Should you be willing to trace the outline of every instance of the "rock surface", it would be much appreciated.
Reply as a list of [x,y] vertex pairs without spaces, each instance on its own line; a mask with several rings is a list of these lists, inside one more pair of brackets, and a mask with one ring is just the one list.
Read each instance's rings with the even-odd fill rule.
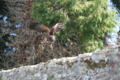
[[120,80],[120,47],[116,47],[114,48],[109,49],[101,50],[103,51],[98,50],[93,53],[90,53],[80,54],[77,56],[73,57],[69,57],[57,59],[55,59],[45,62],[35,65],[27,66],[23,66],[19,68],[15,68],[10,70],[4,70],[0,71],[0,80]]

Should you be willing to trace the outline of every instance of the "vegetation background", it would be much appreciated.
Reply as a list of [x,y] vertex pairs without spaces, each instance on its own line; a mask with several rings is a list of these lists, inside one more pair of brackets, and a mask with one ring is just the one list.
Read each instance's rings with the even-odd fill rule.
[[[27,65],[36,64],[40,62],[49,60],[50,59],[64,57],[71,56],[75,56],[81,53],[95,51],[96,49],[100,49],[104,48],[104,44],[102,39],[101,38],[105,37],[107,33],[112,32],[113,32],[113,27],[118,24],[115,19],[118,17],[116,15],[117,11],[115,10],[109,10],[108,7],[108,1],[106,0],[63,0],[65,1],[57,0],[33,0],[35,1],[29,0],[1,0],[5,3],[4,8],[6,10],[8,18],[7,21],[10,24],[6,25],[9,27],[4,27],[1,22],[0,35],[0,64],[1,68],[8,69],[8,68],[17,67],[24,65]],[[56,34],[57,40],[54,44],[48,43],[50,44],[40,44],[40,40],[35,39],[40,36],[40,33],[33,31],[29,29],[28,28],[28,27],[34,18],[34,21],[39,22],[46,25],[46,26],[51,27],[55,24],[59,22],[64,23],[65,25],[63,29],[61,30],[59,34]],[[16,36],[11,36],[10,34],[15,32]],[[18,24],[22,24],[21,27],[16,27],[16,25],[20,25]],[[16,51],[12,52],[12,50],[14,47]],[[40,46],[37,49],[36,46]],[[117,3],[118,0],[116,0]],[[2,21],[2,16],[1,19]],[[8,44],[5,43],[7,42]]]
[[117,24],[115,20],[116,16],[116,11],[114,10],[108,10],[108,4],[107,0],[83,0],[74,0],[76,1],[68,0],[63,1],[59,0],[54,1],[48,0],[47,1],[41,0],[36,0],[33,2],[32,15],[37,22],[40,22],[46,24],[47,26],[51,26],[56,23],[59,22],[61,22],[65,24],[64,30],[58,35],[59,39],[63,42],[67,40],[68,38],[72,40],[81,44],[82,46],[82,50],[86,51],[87,52],[94,51],[94,50],[103,48],[103,44],[101,39],[99,38],[101,37],[105,37],[106,35],[106,33],[113,31],[113,27]]

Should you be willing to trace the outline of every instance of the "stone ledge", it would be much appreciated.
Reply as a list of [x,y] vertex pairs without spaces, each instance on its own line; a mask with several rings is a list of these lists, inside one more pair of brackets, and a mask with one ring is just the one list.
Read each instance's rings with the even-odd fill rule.
[[40,63],[40,64],[28,66],[23,66],[19,68],[15,68],[10,70],[4,70],[0,71],[0,80],[119,80],[120,78],[120,56],[120,52],[118,48],[119,47],[114,47],[116,48],[108,49],[110,50],[107,49],[100,51],[99,50],[94,52],[95,53],[91,53],[79,54],[78,56],[72,57],[66,57],[58,59],[48,60],[50,61]]

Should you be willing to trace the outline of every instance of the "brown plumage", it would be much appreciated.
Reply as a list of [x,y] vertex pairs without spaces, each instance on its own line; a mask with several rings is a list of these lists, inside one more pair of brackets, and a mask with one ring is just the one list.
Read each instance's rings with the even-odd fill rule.
[[45,38],[44,37],[43,42],[55,42],[56,38],[55,38],[54,34],[59,32],[62,28],[63,24],[62,23],[58,23],[53,26],[54,27],[49,28],[42,24],[38,23],[32,23],[29,27],[29,28],[38,32],[45,33],[46,33],[47,37],[46,35]]

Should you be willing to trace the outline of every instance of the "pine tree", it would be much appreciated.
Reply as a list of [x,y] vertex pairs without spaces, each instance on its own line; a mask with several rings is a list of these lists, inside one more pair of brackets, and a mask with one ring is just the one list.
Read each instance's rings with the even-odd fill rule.
[[[116,12],[115,10],[108,10],[108,5],[107,0],[35,0],[32,9],[32,16],[39,22],[44,24],[48,26],[52,26],[54,24],[58,22],[61,22],[65,24],[64,31],[60,32],[58,36],[60,37],[61,41],[66,41],[67,38],[71,38],[72,37],[76,42],[80,42],[82,46],[83,50],[88,51],[86,52],[92,51],[99,48],[103,48],[103,44],[99,37],[104,37],[106,33],[111,32],[113,31],[113,27],[118,23],[115,21],[116,15],[115,16]],[[73,37],[73,35],[77,36],[78,37]]]

